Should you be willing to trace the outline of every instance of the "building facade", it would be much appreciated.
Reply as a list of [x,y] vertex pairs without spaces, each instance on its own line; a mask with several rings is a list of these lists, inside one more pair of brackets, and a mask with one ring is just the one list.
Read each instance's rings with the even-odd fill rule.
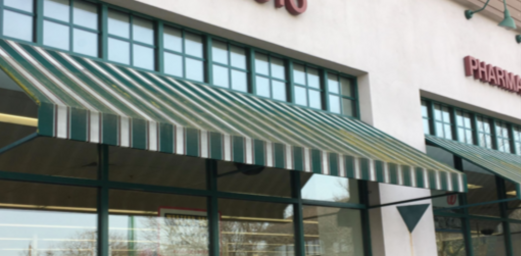
[[[497,25],[503,18],[503,2],[497,0],[467,20],[465,10],[479,10],[486,2],[445,0],[330,1],[199,0],[0,0],[0,194],[0,255],[55,256],[279,255],[420,256],[519,256],[521,158],[521,77],[521,69],[515,56],[521,52],[516,36],[521,30],[507,30]],[[507,5],[516,23],[521,24],[521,3],[511,0]],[[426,212],[408,207],[425,205]]]

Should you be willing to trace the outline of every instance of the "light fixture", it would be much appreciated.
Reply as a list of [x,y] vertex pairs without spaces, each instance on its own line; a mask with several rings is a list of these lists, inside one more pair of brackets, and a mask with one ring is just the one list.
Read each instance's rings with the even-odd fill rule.
[[478,189],[482,188],[483,186],[472,184],[468,183],[470,184],[467,184],[467,186],[469,190]]
[[513,190],[514,191],[510,191],[506,192],[507,195],[512,196],[517,196],[517,191]]
[[[506,0],[503,0],[504,6],[504,19],[497,25],[504,27],[508,29],[515,29],[517,28],[514,20],[510,14],[508,9],[507,7]],[[473,16],[473,14],[483,11],[488,5],[490,1],[491,0],[487,0],[487,1],[483,7],[475,11],[470,10],[466,10],[464,13],[467,19],[471,19]]]

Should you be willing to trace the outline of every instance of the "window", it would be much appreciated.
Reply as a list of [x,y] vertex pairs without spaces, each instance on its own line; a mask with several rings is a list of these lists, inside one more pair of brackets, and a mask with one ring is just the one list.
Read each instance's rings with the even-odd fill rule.
[[496,130],[497,144],[497,149],[502,152],[509,153],[511,153],[511,149],[510,145],[511,139],[509,133],[509,128],[507,124],[503,122],[498,121],[495,126]]
[[450,111],[449,107],[439,104],[433,104],[433,105],[435,132],[436,130],[436,136],[448,139],[452,139],[453,138],[452,133],[452,125]]
[[424,132],[424,134],[431,134],[430,127],[430,121],[428,104],[425,100],[421,100],[421,106]]
[[7,37],[13,38],[26,41],[33,41],[33,37],[34,12],[34,4],[33,0],[3,0],[3,19],[2,34]]
[[458,138],[459,141],[465,143],[469,144],[473,144],[473,139],[472,118],[470,113],[459,110],[456,110],[456,123]]
[[297,105],[306,106],[317,109],[323,109],[322,96],[323,91],[320,80],[320,75],[318,69],[312,68],[299,64],[293,64],[294,95],[294,101]]
[[155,62],[154,45],[155,38],[154,25],[152,21],[132,15],[113,10],[109,10],[108,17],[108,59],[115,62],[134,66],[140,68],[151,70],[155,70]]
[[163,41],[164,50],[163,54],[164,68],[164,73],[196,81],[204,82],[204,51],[203,36],[191,33],[176,28],[164,26]]
[[246,49],[223,42],[214,40],[212,43],[212,58],[213,64],[212,68],[213,72],[213,84],[220,87],[229,88],[237,91],[248,92],[247,73],[247,66]]
[[44,16],[43,27],[43,44],[47,46],[63,50],[70,51],[94,57],[98,57],[98,36],[99,32],[98,27],[98,20],[97,5],[83,1],[63,0],[44,0],[43,3],[44,10],[43,11]]
[[342,114],[350,116],[354,116],[356,112],[355,109],[355,94],[353,88],[352,82],[348,79],[334,74],[328,74],[327,79],[329,107],[330,112]]
[[264,54],[259,53],[255,53],[255,74],[256,95],[257,95],[283,101],[287,101],[287,88],[286,71],[286,67],[284,60]]
[[515,151],[516,154],[521,156],[521,127],[519,126],[514,126],[513,129],[513,135],[514,139]]
[[485,147],[486,148],[493,149],[492,138],[492,130],[491,126],[490,121],[489,119],[482,116],[478,116],[476,117],[477,121],[477,127],[479,142],[479,146]]

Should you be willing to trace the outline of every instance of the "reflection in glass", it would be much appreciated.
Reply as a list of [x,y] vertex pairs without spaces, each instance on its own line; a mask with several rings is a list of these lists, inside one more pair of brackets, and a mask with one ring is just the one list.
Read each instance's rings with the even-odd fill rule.
[[512,242],[513,254],[514,255],[521,255],[521,224],[514,223],[510,223],[510,233]]
[[228,68],[213,64],[213,81],[214,85],[222,87],[229,88],[229,77]]
[[283,60],[276,58],[271,57],[271,76],[278,79],[285,80],[285,65]]
[[358,181],[354,179],[349,179],[342,177],[338,177],[325,175],[306,173],[301,173],[301,192],[303,200],[304,199],[326,201],[342,202],[347,203],[359,203],[359,198]]
[[221,251],[223,255],[232,256],[257,255],[295,256],[294,248],[293,209],[292,205],[261,202],[250,201],[228,200],[219,199],[219,212],[222,214],[220,224]]
[[163,39],[164,41],[164,48],[170,50],[178,52],[182,52],[182,33],[180,30],[173,28],[165,26],[164,29]]
[[286,101],[286,84],[282,82],[276,80],[272,80],[272,98],[277,100]]
[[154,34],[153,25],[152,21],[145,19],[137,17],[133,17],[133,27],[132,25],[133,33],[133,40],[139,42],[151,45],[155,44],[154,43]]
[[73,40],[73,51],[82,54],[88,55],[94,57],[98,56],[98,35],[94,33],[89,32],[79,29],[74,29],[73,32],[74,33]]
[[256,53],[255,56],[255,70],[257,74],[261,74],[264,75],[269,76],[269,65],[268,56],[264,54]]
[[203,46],[202,37],[199,35],[194,34],[190,33],[185,33],[185,53],[188,55],[196,57],[203,58]]
[[232,81],[232,89],[243,92],[247,92],[247,77],[245,72],[234,70],[231,71]]
[[340,114],[340,98],[337,96],[333,95],[329,95],[329,111]]
[[230,45],[230,54],[231,66],[236,67],[234,68],[246,69],[246,60],[245,49],[243,48],[237,47],[232,45],[231,47]]
[[319,89],[320,87],[320,80],[319,71],[316,69],[311,68],[307,68],[307,78],[308,86],[314,88]]
[[24,11],[33,13],[33,4],[34,0],[4,0],[4,6],[10,7]]
[[127,14],[112,10],[109,10],[108,15],[108,33],[112,35],[118,36],[129,39],[130,35],[130,27],[129,18],[128,14]]
[[[468,183],[467,204],[474,204],[498,200],[496,179],[495,175],[478,166],[471,163],[463,159],[463,167],[467,176]],[[487,204],[479,206],[468,208],[469,214],[485,216],[500,216],[499,204]]]
[[331,93],[339,94],[340,92],[338,78],[337,76],[332,74],[328,74],[328,91]]
[[[0,181],[0,218],[1,222],[0,235],[0,251],[2,256],[55,255],[96,255],[97,243],[97,229],[96,196],[97,188],[74,187],[20,182]],[[68,252],[63,254],[60,252]]]
[[223,64],[228,64],[228,55],[227,44],[223,42],[217,41],[213,41],[212,44],[212,59],[215,63],[216,62]]
[[270,80],[267,78],[259,76],[257,76],[256,79],[256,94],[260,96],[266,97],[270,97]]
[[77,25],[96,30],[98,29],[98,23],[97,6],[94,4],[82,1],[74,1],[73,16],[74,24]]
[[436,237],[438,256],[467,256],[466,251],[464,237],[462,231],[462,223],[461,219],[448,217],[435,216]]
[[314,90],[310,90],[308,91],[309,95],[309,106],[312,108],[318,109],[322,109],[322,104],[321,95],[320,91]]
[[182,57],[179,55],[166,52],[164,54],[164,71],[166,74],[175,75],[173,76],[183,77],[183,64]]
[[185,61],[186,67],[186,78],[197,81],[203,82],[204,80],[204,64],[202,61],[193,59],[188,57]]
[[295,99],[295,103],[302,106],[307,106],[308,104],[307,100],[306,89],[302,87],[298,86],[296,86],[294,87]]
[[352,92],[351,80],[341,77],[340,80],[341,88],[341,92],[343,96],[353,97]]
[[130,47],[129,43],[124,41],[115,39],[113,38],[109,38],[108,41],[108,60],[124,64],[130,64]]
[[3,34],[6,36],[22,40],[29,41],[33,41],[33,18],[27,15],[14,12],[8,10],[4,10],[3,15],[4,15],[3,20]]
[[185,255],[208,256],[208,221],[205,198],[129,191],[110,190],[109,242],[111,256],[147,255],[163,255],[176,256]]
[[70,49],[69,34],[69,27],[64,25],[48,21],[44,21],[43,27],[44,25],[43,41],[44,45],[57,48],[68,51]]
[[306,85],[306,75],[304,66],[299,64],[293,64],[293,75],[294,83],[297,83],[301,85]]
[[43,5],[44,3],[44,16],[66,22],[70,22],[70,16],[69,7],[70,5],[69,0],[44,0]]
[[353,105],[354,105],[352,101],[348,99],[342,98],[342,112],[344,115],[353,116],[354,116],[354,114]]
[[136,44],[134,44],[133,47],[133,65],[137,67],[150,70],[154,70],[154,49]]
[[472,238],[472,245],[475,256],[501,256],[506,255],[505,250],[505,246],[502,223],[501,221],[486,221],[480,220],[470,219],[470,226]]
[[338,255],[355,256],[364,255],[362,227],[361,215],[359,210],[324,207],[308,206],[303,206],[304,227],[304,231],[306,255]]

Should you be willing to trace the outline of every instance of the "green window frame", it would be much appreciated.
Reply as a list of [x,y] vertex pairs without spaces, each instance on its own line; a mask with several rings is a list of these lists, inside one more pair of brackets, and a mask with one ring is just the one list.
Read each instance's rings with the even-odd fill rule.
[[500,121],[496,121],[495,124],[496,141],[497,145],[497,150],[503,152],[507,153],[511,153],[512,151],[511,147],[512,139],[510,136],[509,131],[510,129],[508,124],[504,122]]
[[349,78],[341,75],[337,73],[327,72],[326,77],[327,98],[328,106],[328,111],[334,113],[341,114],[349,116],[355,116],[357,112],[356,105],[356,92],[353,81]]
[[477,128],[477,132],[479,140],[478,139],[479,146],[484,147],[490,149],[494,149],[493,141],[493,137],[492,130],[493,132],[491,121],[489,118],[479,115],[476,116]]
[[[75,0],[43,0],[43,10],[42,15],[43,23],[42,42],[45,46],[59,50],[70,51],[82,55],[93,57],[99,57],[99,39],[100,35],[99,22],[99,9],[97,5],[89,1]],[[89,14],[95,17],[88,17]]]
[[325,109],[324,98],[324,90],[321,77],[322,75],[319,69],[299,62],[292,62],[290,71],[292,75],[293,83],[293,103],[300,106],[309,107],[315,109]]
[[248,77],[250,71],[248,67],[249,58],[246,48],[223,40],[213,39],[211,47],[211,63],[210,63],[212,71],[212,85],[237,91],[244,92],[252,92],[249,88]]
[[[173,26],[167,25],[165,24],[162,29],[162,37],[163,39],[161,56],[162,54],[162,72],[166,74],[198,82],[205,82],[205,68],[206,64],[205,51],[205,39],[203,35]],[[200,51],[196,48],[200,47]]]
[[425,100],[421,100],[421,104],[422,116],[423,126],[424,134],[428,134],[429,136],[431,133],[431,126],[430,128],[431,119],[429,113],[429,106],[427,101]]
[[[36,4],[34,0],[26,0],[22,1],[16,0],[0,0],[1,16],[2,25],[0,27],[0,34],[4,37],[9,39],[18,40],[26,42],[35,42],[35,21],[37,16],[36,13]],[[6,20],[12,21],[15,18],[17,22],[17,26],[6,26]],[[32,6],[24,6],[30,4]]]
[[521,156],[521,126],[513,126],[512,129],[514,144],[514,153],[520,156]]
[[[204,84],[257,95],[256,80],[257,76],[269,79],[270,93],[269,98],[312,109],[321,110],[354,118],[359,118],[358,85],[355,77],[340,72],[330,71],[324,68],[277,54],[181,26],[123,8],[96,0],[52,0],[54,1],[68,3],[68,10],[60,13],[68,13],[69,20],[63,21],[50,15],[44,16],[45,0],[0,0],[0,37],[12,40],[53,49],[88,58],[101,59],[108,62],[173,76]],[[285,77],[262,74],[255,67],[255,52],[268,55],[269,62],[282,59]],[[88,3],[97,8],[97,20],[98,24],[94,27],[75,22],[75,7],[76,3]],[[57,35],[70,34],[65,40],[59,40],[60,46],[44,43],[45,37],[51,35],[44,32],[44,24],[54,24],[62,27],[65,32]],[[351,84],[351,94],[341,89],[337,92],[328,90],[328,74],[335,74]],[[294,66],[303,65],[305,73],[315,72],[318,87],[310,83],[306,73],[304,81],[295,81]],[[181,31],[181,39],[182,48],[172,49],[165,40],[170,29]],[[186,48],[188,37],[197,37],[198,44],[202,43],[203,53],[195,55],[189,52]],[[213,56],[214,48],[224,42],[228,60],[223,63]],[[18,27],[4,21],[6,13],[13,14],[24,21],[17,22]],[[243,61],[240,66],[233,65],[234,49],[245,50],[240,55]],[[74,41],[83,42],[81,36],[88,35],[89,41],[94,43],[84,44],[84,48],[77,48]],[[5,28],[6,23],[8,28],[17,27],[10,31],[23,32],[19,37],[10,35]],[[16,3],[14,8],[8,4]],[[138,27],[139,35],[134,31]],[[274,88],[279,89],[276,94]],[[336,103],[340,100],[340,107]]]
[[[109,8],[107,16],[108,16],[107,43],[108,60],[120,64],[124,64],[148,70],[156,70],[156,53],[155,37],[157,32],[153,20],[136,15],[132,13],[125,12],[117,9]],[[151,33],[150,38],[146,39],[146,36],[138,35],[138,31],[142,29],[142,33],[146,32],[148,28]],[[115,49],[126,50],[128,47],[128,60],[126,60],[124,51],[116,53]],[[128,31],[124,32],[118,25],[128,25]],[[152,59],[145,60],[145,56],[152,58]],[[111,33],[111,26],[115,29]],[[149,54],[141,55],[146,52]]]
[[474,130],[472,126],[472,114],[466,111],[460,110],[455,110],[456,119],[455,117],[458,141],[469,144],[474,144],[474,140],[473,137]]
[[288,66],[283,58],[276,57],[271,54],[258,51],[254,51],[253,70],[255,70],[254,75],[254,84],[255,84],[253,93],[259,96],[281,101],[288,101],[289,94],[288,85]]
[[435,129],[435,134],[436,136],[448,139],[453,139],[453,129],[454,123],[453,125],[451,114],[451,110],[448,106],[437,103],[433,103],[433,112],[434,118],[433,118]]

